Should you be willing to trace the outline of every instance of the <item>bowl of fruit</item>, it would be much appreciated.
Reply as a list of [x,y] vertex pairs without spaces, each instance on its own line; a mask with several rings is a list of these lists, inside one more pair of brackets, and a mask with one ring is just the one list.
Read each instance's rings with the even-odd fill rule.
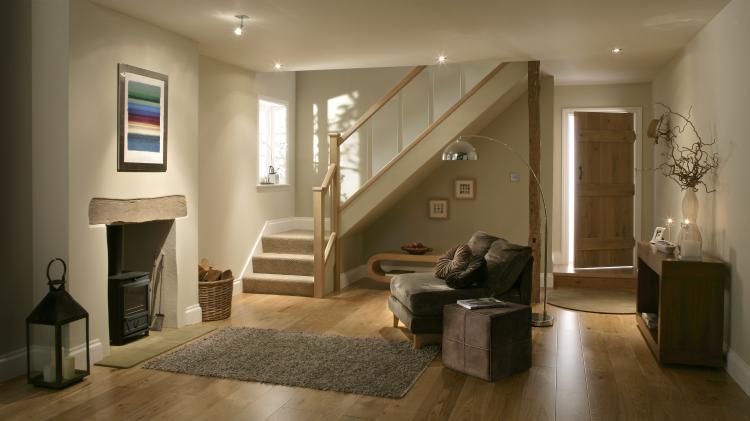
[[400,247],[402,250],[410,254],[417,255],[422,255],[433,250],[433,249],[425,246],[420,242],[414,242],[412,243],[406,244]]

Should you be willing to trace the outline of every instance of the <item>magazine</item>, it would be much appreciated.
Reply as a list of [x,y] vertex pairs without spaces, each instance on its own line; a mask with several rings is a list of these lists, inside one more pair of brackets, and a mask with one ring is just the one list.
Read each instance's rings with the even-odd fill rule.
[[485,298],[471,299],[462,300],[458,300],[457,304],[463,307],[471,310],[474,309],[495,308],[499,308],[508,307],[508,304],[505,302],[492,297]]

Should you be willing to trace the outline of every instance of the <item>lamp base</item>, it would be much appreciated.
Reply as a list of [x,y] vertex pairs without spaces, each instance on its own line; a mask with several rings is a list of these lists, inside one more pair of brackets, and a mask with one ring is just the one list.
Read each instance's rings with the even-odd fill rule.
[[554,317],[550,315],[546,313],[532,313],[531,318],[531,325],[535,327],[548,327],[554,325]]

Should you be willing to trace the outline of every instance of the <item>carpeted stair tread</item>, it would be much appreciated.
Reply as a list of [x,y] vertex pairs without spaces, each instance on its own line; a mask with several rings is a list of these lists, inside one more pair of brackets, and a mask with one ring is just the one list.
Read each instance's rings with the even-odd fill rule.
[[264,235],[262,238],[263,251],[267,253],[302,254],[313,254],[313,243],[314,235],[312,230],[291,230],[279,233]]
[[313,255],[309,254],[270,253],[262,253],[253,257],[253,273],[281,274],[309,276],[313,276]]
[[247,275],[243,279],[243,291],[251,293],[288,295],[313,296],[314,277],[310,276],[260,273],[252,273]]

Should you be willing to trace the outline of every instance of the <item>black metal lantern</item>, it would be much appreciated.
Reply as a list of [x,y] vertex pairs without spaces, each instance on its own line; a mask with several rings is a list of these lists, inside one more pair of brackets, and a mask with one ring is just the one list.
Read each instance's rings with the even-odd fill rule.
[[[47,273],[49,292],[26,319],[27,347],[27,373],[28,383],[38,386],[58,389],[66,387],[81,380],[90,373],[89,338],[89,327],[88,312],[79,304],[72,297],[65,289],[66,264],[61,258],[55,258],[48,264]],[[63,264],[63,273],[60,279],[52,280],[50,274],[50,268],[56,260]],[[85,368],[83,364],[84,356],[85,352]],[[76,359],[79,363],[77,369]]]

